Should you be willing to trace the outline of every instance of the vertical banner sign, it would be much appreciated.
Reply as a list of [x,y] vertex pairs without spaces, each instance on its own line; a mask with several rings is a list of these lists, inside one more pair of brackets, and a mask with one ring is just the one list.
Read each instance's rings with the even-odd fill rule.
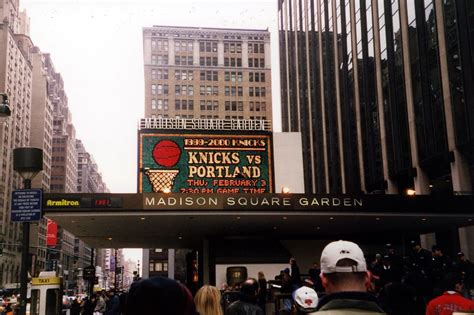
[[213,193],[250,193],[257,194],[273,192],[273,181],[271,147],[271,134],[245,135],[186,134],[169,134],[141,133],[139,147],[139,192]]
[[49,219],[48,218],[47,225],[47,246],[51,246],[53,247],[57,245],[57,240],[58,226],[53,220]]

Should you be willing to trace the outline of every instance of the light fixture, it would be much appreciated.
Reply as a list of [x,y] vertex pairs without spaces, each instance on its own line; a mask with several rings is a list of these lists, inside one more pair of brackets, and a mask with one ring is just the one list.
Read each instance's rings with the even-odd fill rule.
[[285,216],[284,215],[283,220],[287,220],[287,217]]
[[328,219],[333,220],[334,220],[334,217],[331,217]]
[[416,191],[413,189],[410,188],[406,190],[406,194],[409,196],[414,196],[416,195]]
[[8,99],[8,95],[5,93],[0,93],[1,102],[0,105],[0,121],[4,121],[9,117],[11,116],[11,112]]
[[378,217],[374,218],[378,221],[381,219]]
[[467,222],[472,222],[474,220],[471,218],[467,220],[469,221]]
[[427,218],[423,218],[420,220],[424,221],[427,221]]
[[242,218],[239,216],[237,216],[236,219],[239,220]]
[[112,239],[112,237],[108,237],[108,240],[111,241]]
[[273,226],[273,229],[276,230],[278,228],[275,226]]
[[171,193],[171,189],[168,187],[164,188],[163,188],[162,192],[166,194],[167,194]]
[[319,230],[322,228],[319,226],[317,226],[316,229]]
[[291,189],[289,187],[285,186],[283,187],[282,188],[282,192],[283,194],[287,194],[290,193]]
[[433,188],[433,185],[431,184],[428,186],[431,188]]
[[141,217],[140,220],[142,220],[142,221],[146,219],[145,217]]
[[181,240],[182,240],[182,236],[179,236],[178,239]]

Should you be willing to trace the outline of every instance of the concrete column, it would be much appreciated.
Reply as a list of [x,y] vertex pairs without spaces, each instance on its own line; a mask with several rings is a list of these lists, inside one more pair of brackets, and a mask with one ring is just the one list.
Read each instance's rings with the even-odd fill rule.
[[271,46],[270,42],[265,42],[264,46],[265,52],[265,68],[270,69],[271,67]]
[[447,136],[449,150],[454,153],[454,161],[451,162],[451,170],[453,190],[455,192],[472,192],[471,177],[468,164],[456,147],[455,137],[454,120],[452,111],[451,94],[449,75],[447,61],[446,39],[445,34],[443,8],[443,0],[435,0],[435,7],[437,26],[439,52],[440,56],[440,61],[441,79],[442,83],[444,108],[446,124]]
[[141,277],[145,279],[148,278],[149,278],[149,250],[151,249],[144,248],[142,251],[142,255],[141,266],[142,268]]
[[144,38],[143,49],[144,61],[145,65],[147,65],[151,64],[151,39],[150,37],[146,37]]
[[470,226],[472,227],[460,228],[459,231],[460,245],[461,251],[465,254],[466,258],[471,260],[474,259],[474,242],[471,240],[474,240],[474,227]]
[[[382,74],[381,70],[382,68],[381,64],[380,47],[380,33],[376,31],[374,33],[375,64],[376,62],[376,78],[377,100],[380,129],[381,146],[382,160],[383,171],[384,177],[387,183],[386,193],[390,194],[394,194],[398,193],[398,188],[394,181],[390,179],[388,172],[388,158],[386,138],[385,121],[383,102]],[[378,0],[372,0],[372,17],[374,31],[379,30],[378,7]]]
[[168,39],[168,64],[171,65],[175,65],[175,53],[174,40],[175,39],[172,38]]
[[[438,39],[438,43],[440,58],[440,65],[443,94],[444,109],[446,124],[447,137],[449,150],[453,153],[454,159],[451,163],[451,178],[454,192],[463,193],[472,193],[471,175],[468,164],[462,155],[456,147],[455,137],[454,120],[452,110],[450,82],[447,61],[446,37],[444,24],[444,6],[442,0],[434,0],[436,16]],[[463,251],[467,258],[474,258],[474,245],[472,241],[474,238],[474,227],[459,228],[459,238],[461,251]]]
[[193,65],[195,66],[199,66],[200,51],[199,42],[196,38],[193,43]]
[[435,233],[426,233],[428,234],[424,234],[420,235],[420,245],[424,248],[431,251],[432,246],[436,244],[436,237]]
[[[243,41],[242,44],[242,56],[241,54],[242,62],[242,67],[244,68],[248,68],[248,41]],[[267,62],[267,58],[265,61],[265,65]]]
[[[334,32],[333,33],[333,52],[335,57],[334,68],[336,91],[337,121],[338,137],[338,141],[340,166],[341,180],[342,192],[344,195],[347,191],[346,183],[345,164],[345,154],[343,142],[343,135],[341,101],[341,97],[340,73],[339,69],[341,57],[340,54],[340,47],[338,39],[338,35],[341,30],[338,29],[337,21],[337,17],[336,2],[332,2],[332,20]],[[305,12],[307,12],[309,8],[305,7]],[[310,65],[308,63],[308,69],[310,69]],[[308,40],[305,44],[309,45]],[[308,95],[312,95],[309,92]],[[311,155],[313,152],[311,149]],[[308,34],[307,30],[305,33]],[[309,57],[309,54],[306,55]],[[311,113],[311,110],[308,111]],[[313,124],[309,124],[310,126]]]
[[168,278],[170,279],[174,279],[175,271],[175,249],[168,249]]
[[218,45],[218,66],[224,66],[224,44],[222,40],[219,40]]
[[[321,113],[323,143],[324,167],[325,175],[326,193],[330,193],[329,172],[328,149],[327,143],[326,128],[327,128],[326,123],[325,100],[325,96],[324,94],[325,90],[325,86],[323,69],[322,65],[324,64],[323,55],[323,47],[322,32],[318,31],[318,36],[319,64],[321,65],[319,72],[320,79]],[[321,7],[322,3],[321,0],[316,0],[317,17],[318,29],[321,30],[322,28],[322,12]]]
[[408,26],[407,7],[405,1],[400,1],[400,20],[403,42],[402,40],[403,52],[403,58],[405,82],[406,96],[407,107],[408,125],[410,141],[411,157],[413,167],[415,167],[417,171],[416,177],[414,178],[415,190],[417,194],[430,194],[429,183],[429,179],[419,164],[419,159],[417,145],[416,115],[415,114],[413,94],[410,55],[410,50],[408,38]]

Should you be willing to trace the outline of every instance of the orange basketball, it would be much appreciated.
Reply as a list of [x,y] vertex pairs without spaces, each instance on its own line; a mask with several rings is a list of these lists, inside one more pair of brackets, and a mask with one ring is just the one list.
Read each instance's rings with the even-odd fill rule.
[[159,165],[165,167],[171,167],[177,164],[180,158],[181,153],[181,149],[179,147],[174,141],[170,140],[162,140],[155,145],[152,153],[154,161]]

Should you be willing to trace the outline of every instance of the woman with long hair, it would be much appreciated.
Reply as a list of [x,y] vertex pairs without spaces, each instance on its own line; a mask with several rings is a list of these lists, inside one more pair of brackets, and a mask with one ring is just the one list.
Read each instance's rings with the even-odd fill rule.
[[223,315],[223,312],[221,304],[221,294],[219,290],[213,286],[205,285],[199,289],[196,294],[194,298],[195,303],[197,312],[201,315]]

